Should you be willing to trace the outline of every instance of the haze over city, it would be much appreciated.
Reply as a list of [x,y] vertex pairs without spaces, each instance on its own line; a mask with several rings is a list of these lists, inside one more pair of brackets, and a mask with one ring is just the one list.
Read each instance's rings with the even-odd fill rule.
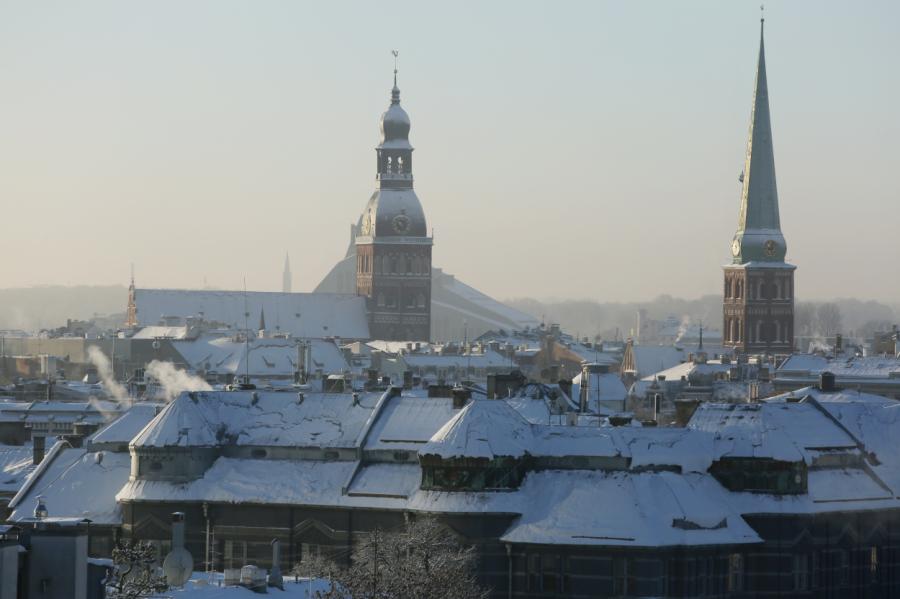
[[[412,122],[416,187],[435,237],[434,262],[495,297],[586,298],[608,301],[720,293],[737,212],[758,41],[758,3],[541,3],[361,4],[327,3],[248,2],[56,3],[6,2],[0,4],[0,193],[9,219],[0,240],[4,261],[0,286],[127,284],[132,262],[143,287],[240,288],[278,290],[285,251],[291,255],[295,291],[311,291],[346,249],[350,229],[374,188],[378,118],[390,97],[394,49],[400,49],[398,82]],[[899,160],[900,37],[896,31],[900,6],[887,2],[767,2],[765,9],[770,94],[782,227],[788,240],[787,261],[798,265],[797,298],[816,299],[846,296],[897,301],[900,290],[888,266],[900,261],[898,191],[892,177]]]

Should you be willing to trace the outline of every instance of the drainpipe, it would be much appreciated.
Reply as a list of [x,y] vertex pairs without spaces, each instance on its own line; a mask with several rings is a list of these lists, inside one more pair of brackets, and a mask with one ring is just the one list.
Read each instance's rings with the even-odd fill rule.
[[512,553],[512,549],[510,544],[505,544],[506,551],[508,560],[508,583],[507,581],[508,588],[507,595],[508,599],[512,599],[513,595],[513,570]]
[[204,502],[202,506],[203,510],[203,514],[206,522],[205,545],[205,550],[206,572],[210,572],[212,569],[210,561],[210,524],[208,508],[208,503]]

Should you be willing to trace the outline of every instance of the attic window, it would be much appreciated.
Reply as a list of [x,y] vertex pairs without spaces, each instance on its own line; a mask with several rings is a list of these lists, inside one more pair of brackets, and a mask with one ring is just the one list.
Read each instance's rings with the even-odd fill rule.
[[161,471],[163,467],[162,463],[159,461],[154,461],[149,463],[148,468],[149,470],[154,472]]
[[268,453],[266,449],[260,448],[256,448],[251,451],[251,457],[255,459],[263,459],[267,457]]
[[339,453],[336,451],[326,451],[324,454],[324,458],[327,460],[337,460],[339,457]]

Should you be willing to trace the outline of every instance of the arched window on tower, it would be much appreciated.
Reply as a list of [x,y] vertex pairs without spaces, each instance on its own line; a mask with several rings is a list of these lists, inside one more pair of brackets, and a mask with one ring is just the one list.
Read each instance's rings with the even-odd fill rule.
[[737,337],[736,341],[738,342],[742,342],[743,340],[743,336],[742,319],[738,318],[740,319],[737,319]]
[[392,256],[391,259],[391,266],[390,270],[391,274],[397,274],[398,272],[398,261],[396,256]]
[[757,343],[761,342],[766,341],[764,334],[764,322],[760,319],[756,324],[756,331],[755,335]]
[[401,175],[404,171],[404,162],[402,156],[397,158],[397,172]]
[[386,172],[389,173],[393,172],[392,156],[388,156],[386,160]]
[[385,297],[384,293],[378,293],[377,298],[377,306],[380,307],[384,307],[385,305]]
[[419,292],[417,296],[417,306],[420,308],[425,308],[425,294],[421,292]]
[[774,333],[772,341],[776,342],[776,343],[781,341],[781,329],[780,322],[776,320],[773,324]]

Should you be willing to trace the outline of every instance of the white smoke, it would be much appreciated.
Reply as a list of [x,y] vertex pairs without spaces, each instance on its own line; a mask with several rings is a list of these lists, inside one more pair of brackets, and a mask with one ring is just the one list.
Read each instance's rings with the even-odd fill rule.
[[681,342],[682,339],[687,332],[691,321],[689,316],[685,315],[682,318],[678,331],[677,336],[674,342],[676,345]]
[[170,401],[185,391],[208,391],[213,389],[206,381],[199,377],[178,369],[171,362],[154,360],[146,366],[145,374],[157,381],[163,390],[166,400]]
[[122,402],[128,400],[128,393],[125,387],[116,380],[109,360],[99,347],[93,345],[88,347],[88,360],[96,367],[98,375],[102,382],[104,390],[108,396],[117,401]]

